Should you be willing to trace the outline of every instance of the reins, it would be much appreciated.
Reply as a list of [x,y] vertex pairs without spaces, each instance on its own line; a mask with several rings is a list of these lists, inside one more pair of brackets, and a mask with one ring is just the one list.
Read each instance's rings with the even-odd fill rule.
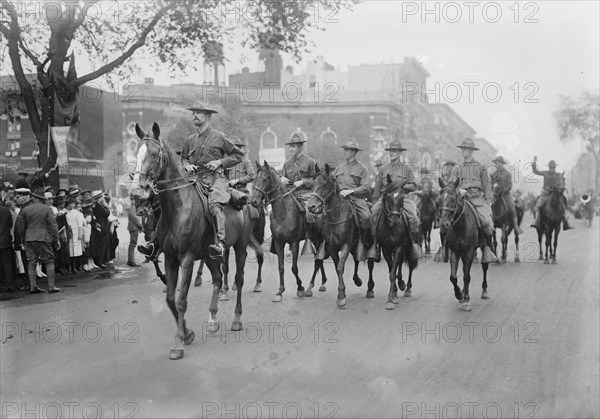
[[311,195],[318,199],[324,207],[324,212],[322,220],[325,224],[334,225],[342,224],[347,222],[353,219],[352,210],[350,209],[349,213],[349,217],[343,220],[337,221],[326,221],[326,215],[332,212],[337,209],[345,202],[350,206],[352,205],[350,200],[346,197],[340,196],[340,200],[339,204],[332,208],[328,209],[327,206],[328,201],[332,198],[336,191],[337,187],[336,188],[337,182],[335,182],[331,191],[324,199],[316,193],[311,193]]

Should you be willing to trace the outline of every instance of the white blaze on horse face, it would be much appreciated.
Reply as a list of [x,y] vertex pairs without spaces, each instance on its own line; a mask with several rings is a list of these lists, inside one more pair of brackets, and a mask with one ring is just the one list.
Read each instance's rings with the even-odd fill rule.
[[132,188],[139,188],[140,174],[146,157],[147,151],[147,145],[143,144],[139,149],[137,155],[136,164],[134,174],[132,181]]
[[399,194],[399,192],[395,192],[393,196],[395,198],[397,198]]

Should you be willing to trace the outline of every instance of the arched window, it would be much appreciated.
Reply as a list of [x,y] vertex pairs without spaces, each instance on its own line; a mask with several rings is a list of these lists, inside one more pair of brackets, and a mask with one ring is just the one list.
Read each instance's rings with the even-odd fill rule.
[[267,127],[267,131],[266,129],[260,136],[260,148],[258,149],[262,150],[266,148],[269,149],[273,148],[277,148],[278,139],[276,133],[272,131],[270,127]]
[[320,138],[321,142],[324,143],[337,145],[337,134],[329,127],[327,127],[327,129],[321,133]]

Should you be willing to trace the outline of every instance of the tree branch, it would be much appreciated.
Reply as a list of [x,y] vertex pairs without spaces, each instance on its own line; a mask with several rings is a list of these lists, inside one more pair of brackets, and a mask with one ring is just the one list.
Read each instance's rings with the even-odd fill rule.
[[72,82],[72,85],[79,86],[87,82],[95,79],[109,72],[120,65],[133,55],[135,51],[144,45],[148,35],[154,28],[158,22],[165,14],[168,10],[174,7],[174,3],[169,3],[169,4],[160,9],[150,23],[142,33],[136,43],[135,43],[124,53],[119,57],[95,71],[79,78]]
[[38,58],[26,47],[23,39],[22,36],[19,36],[19,45],[21,49],[32,61],[36,67],[36,68],[42,65]]

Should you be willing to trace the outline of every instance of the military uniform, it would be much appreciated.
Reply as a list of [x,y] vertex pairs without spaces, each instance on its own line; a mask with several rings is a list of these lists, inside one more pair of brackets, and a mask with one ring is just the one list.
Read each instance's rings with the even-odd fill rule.
[[[509,212],[513,221],[513,227],[518,234],[523,234],[518,224],[517,216],[514,202],[510,193],[513,181],[511,173],[502,166],[491,175],[491,181],[494,186],[495,184],[494,190],[498,195],[498,196],[503,198]],[[502,164],[506,163],[502,156],[498,156],[494,161]]]
[[[373,206],[372,211],[372,221],[371,226],[373,235],[376,235],[376,227],[381,213],[383,198],[381,191],[387,184],[387,176],[389,174],[393,182],[398,182],[399,186],[403,188],[415,190],[416,186],[413,169],[408,165],[399,161],[395,163],[391,162],[385,164],[380,168],[376,178],[373,197],[376,201]],[[408,197],[403,202],[403,208],[407,213],[411,231],[414,235],[418,234],[420,223],[415,202]]]
[[304,205],[306,210],[316,174],[316,163],[312,158],[302,153],[300,156],[292,157],[283,164],[282,175],[291,181],[286,187],[290,189],[294,187],[294,183],[298,181],[302,181],[302,186],[296,188],[295,192]]
[[446,185],[449,180],[453,170],[457,163],[456,163],[452,161],[447,161],[443,166],[441,171],[441,175],[440,177],[443,184]]
[[[540,210],[546,201],[552,189],[555,188],[564,189],[564,180],[562,175],[554,170],[556,164],[554,160],[551,160],[548,165],[551,170],[543,171],[538,170],[537,165],[534,161],[532,164],[532,170],[534,174],[541,176],[544,178],[542,193],[537,199],[534,211],[537,214],[535,222],[530,226],[536,228],[540,225],[541,217],[541,212]],[[565,215],[563,219],[563,230],[573,229],[568,223],[568,219],[565,210]],[[565,209],[569,207],[565,196],[561,195]]]
[[[255,180],[256,173],[252,164],[248,158],[244,156],[241,162],[226,171],[226,174],[230,182],[235,179],[236,183],[232,186],[237,190],[247,194],[249,193],[247,185]],[[231,139],[234,145],[240,149],[246,146],[246,142],[232,135]]]

